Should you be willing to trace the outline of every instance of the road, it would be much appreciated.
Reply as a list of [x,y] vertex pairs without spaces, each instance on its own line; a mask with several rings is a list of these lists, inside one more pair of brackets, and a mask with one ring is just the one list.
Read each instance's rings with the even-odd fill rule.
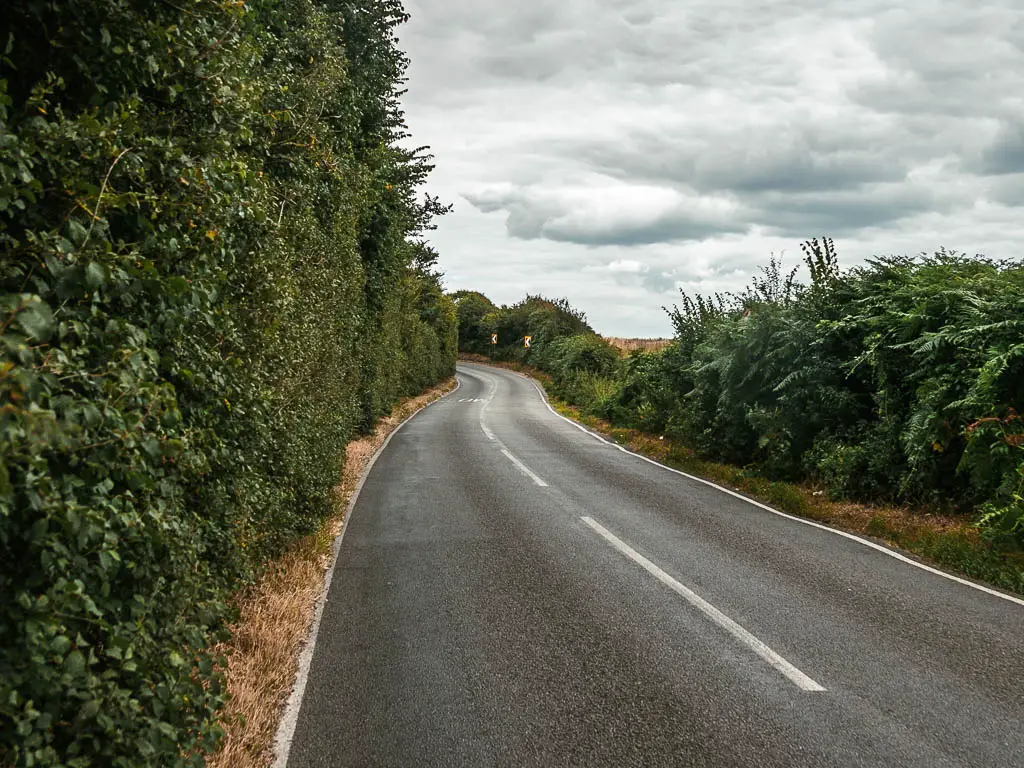
[[367,476],[345,532],[301,694],[279,762],[293,768],[320,766],[956,766],[1024,766],[1024,602],[945,578],[852,539],[782,516],[641,459],[591,435],[551,411],[532,381],[512,372],[460,363],[458,390],[421,412],[395,434]]

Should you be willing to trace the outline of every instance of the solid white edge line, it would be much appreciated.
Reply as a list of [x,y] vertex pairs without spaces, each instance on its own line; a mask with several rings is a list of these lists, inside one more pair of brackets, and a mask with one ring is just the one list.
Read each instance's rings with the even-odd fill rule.
[[646,558],[590,517],[585,516],[580,519],[605,539],[611,546],[636,563],[661,582],[677,593],[707,616],[711,621],[727,631],[735,638],[747,646],[800,689],[809,692],[823,692],[825,688],[801,671],[740,625]]
[[414,418],[431,406],[451,396],[461,387],[461,380],[456,376],[456,387],[413,413],[390,433],[369,461],[360,478],[347,506],[341,531],[333,542],[331,560],[316,607],[312,624],[300,655],[296,678],[276,731],[273,748],[274,756],[273,768],[287,768],[290,752],[307,683],[310,668],[326,602],[333,579],[342,541],[364,484],[374,465],[393,437]]
[[503,447],[501,451],[509,460],[527,476],[533,480],[538,486],[547,487],[547,483],[539,477],[509,451]]
[[916,561],[898,552],[856,535],[815,522],[782,512],[712,482],[665,465],[610,441],[557,412],[549,403],[545,393],[535,380],[523,374],[518,374],[532,382],[546,407],[556,416],[598,440],[657,467],[711,487],[775,515],[849,539],[907,564],[957,583],[1019,605],[1024,606],[1024,599],[979,584]]

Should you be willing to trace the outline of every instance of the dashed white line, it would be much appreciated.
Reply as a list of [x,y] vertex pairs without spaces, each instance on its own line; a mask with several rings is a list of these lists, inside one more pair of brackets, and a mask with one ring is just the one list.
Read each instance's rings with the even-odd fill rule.
[[488,428],[485,422],[485,414],[497,390],[497,379],[491,381],[491,385],[486,398],[484,398],[484,404],[481,408],[479,414],[479,423],[482,430],[487,438],[492,441],[496,440],[494,433]]
[[540,478],[510,452],[506,448],[502,447],[501,452],[522,472],[531,479],[532,479],[535,484],[542,487],[547,487],[547,483]]
[[524,474],[540,487],[547,487],[547,483],[531,470],[510,452],[501,440],[497,438],[487,425],[485,419],[487,409],[490,405],[497,390],[497,380],[492,380],[490,389],[487,395],[483,400],[484,404],[479,413],[479,424],[483,432],[488,439],[497,443],[502,453]]
[[916,561],[898,552],[856,535],[809,520],[785,513],[700,477],[672,468],[608,440],[559,413],[550,405],[545,394],[537,383],[524,374],[518,374],[531,381],[545,405],[554,415],[601,442],[657,467],[710,487],[780,517],[843,537],[914,567],[987,594],[1024,606],[1024,599],[984,586]]
[[710,619],[748,647],[802,690],[810,692],[819,692],[827,690],[786,660],[760,640],[723,613],[617,537],[592,518],[586,516],[581,519],[620,552],[638,564],[654,577],[681,596],[706,615]]

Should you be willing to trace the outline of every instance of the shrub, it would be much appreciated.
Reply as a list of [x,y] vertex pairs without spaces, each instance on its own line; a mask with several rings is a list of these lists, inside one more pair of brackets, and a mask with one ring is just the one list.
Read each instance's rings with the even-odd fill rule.
[[220,736],[215,717],[223,695],[208,651],[231,617],[227,600],[272,556],[327,515],[345,444],[400,397],[453,372],[456,316],[432,268],[436,256],[419,238],[444,207],[416,193],[430,167],[428,156],[401,148],[402,116],[396,101],[406,63],[391,34],[405,16],[392,0],[147,3],[128,0],[41,1],[5,7],[0,114],[0,591],[6,598],[0,614],[0,765],[198,765]]
[[[488,314],[492,326],[510,329],[506,339],[534,327],[541,342],[528,352],[511,347],[500,354],[531,362],[553,375],[556,393],[617,425],[666,433],[689,444],[703,457],[755,468],[770,477],[793,480],[808,477],[824,480],[833,496],[937,504],[964,512],[982,508],[981,525],[992,537],[1024,544],[1021,504],[1024,456],[1024,318],[1024,265],[941,250],[933,255],[878,257],[855,269],[840,271],[833,242],[826,239],[802,244],[812,283],[804,286],[773,257],[747,289],[737,294],[685,296],[668,314],[676,330],[674,342],[658,352],[636,354],[615,364],[596,335],[537,320],[537,299]],[[547,318],[573,318],[570,308],[552,308]]]
[[540,368],[559,379],[585,373],[606,377],[613,375],[616,371],[619,363],[618,353],[613,347],[596,334],[587,333],[559,337],[538,348],[534,361]]

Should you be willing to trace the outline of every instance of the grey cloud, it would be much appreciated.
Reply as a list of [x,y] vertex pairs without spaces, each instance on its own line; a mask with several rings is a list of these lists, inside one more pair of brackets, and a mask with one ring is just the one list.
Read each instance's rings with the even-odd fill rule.
[[[530,274],[518,292],[571,285],[581,306],[603,308],[616,285],[639,296],[677,282],[727,290],[742,285],[774,249],[797,255],[798,241],[821,233],[843,237],[843,253],[933,250],[955,235],[961,248],[1015,256],[1024,232],[1015,222],[1024,203],[1024,107],[1019,85],[1024,66],[1024,9],[1019,0],[966,4],[959,0],[930,0],[900,5],[887,0],[792,0],[764,5],[745,0],[564,0],[556,4],[537,0],[406,0],[414,22],[400,33],[412,61],[407,109],[414,138],[433,147],[437,164],[431,191],[451,200],[466,190],[499,190],[464,195],[471,202],[440,222],[443,268],[476,289],[512,290],[499,275]],[[637,273],[580,273],[593,260],[595,247],[606,260],[655,253]],[[502,265],[480,267],[480,237]]]
[[713,263],[709,266],[708,271],[715,276],[738,275],[746,278],[750,267],[750,259],[748,254],[744,253],[733,253],[718,256]]
[[642,275],[642,283],[645,288],[654,293],[663,293],[674,292],[676,285],[676,280],[671,274],[660,271],[650,271]]
[[565,69],[565,63],[553,57],[534,56],[527,53],[512,53],[503,51],[489,56],[482,63],[483,67],[488,71],[508,77],[516,77],[526,80],[541,82],[553,78]]
[[1024,207],[1024,168],[1022,171],[1014,174],[1007,174],[994,177],[988,188],[986,196],[991,200],[1011,208]]
[[655,20],[656,16],[654,12],[648,9],[637,9],[633,10],[627,10],[622,17],[625,22],[632,26],[646,26]]
[[897,222],[925,212],[948,209],[953,203],[929,190],[927,186],[893,185],[885,187],[876,187],[861,193],[835,193],[800,195],[773,195],[761,200],[759,222],[771,233],[786,237],[804,238],[822,234],[839,236],[855,234],[865,228],[889,226]]
[[[774,190],[798,192],[817,190],[853,189],[868,183],[903,180],[909,168],[909,159],[902,157],[896,149],[880,144],[874,146],[855,141],[843,144],[809,129],[782,136],[760,135],[753,131],[696,142],[691,138],[677,142],[669,135],[635,135],[625,142],[583,145],[577,148],[577,156],[598,170],[617,178],[653,181],[685,186],[704,192],[733,191],[739,193],[761,192]],[[571,146],[565,145],[566,154],[571,152]]]
[[655,294],[673,293],[678,283],[673,273],[660,269],[652,269],[650,265],[646,263],[632,261],[627,263],[615,262],[596,270],[590,267],[585,268],[589,271],[605,272],[616,284],[626,287],[638,287]]
[[981,169],[985,173],[995,175],[1011,174],[1024,172],[1024,125],[1003,125],[994,141],[983,151]]
[[772,151],[769,147],[745,152],[717,152],[698,159],[696,166],[696,181],[698,188],[747,192],[758,192],[771,190],[800,191],[857,187],[867,182],[900,178],[904,174],[901,168],[876,162],[878,158],[850,153],[838,153],[830,156],[813,154],[807,148],[794,145],[781,152]]
[[679,205],[668,211],[653,215],[637,214],[608,217],[585,210],[577,210],[567,201],[533,195],[528,191],[518,190],[504,193],[463,193],[463,197],[481,212],[490,213],[502,210],[507,212],[506,229],[509,237],[526,240],[543,239],[555,242],[576,244],[590,247],[613,246],[631,247],[659,243],[695,241],[714,236],[745,231],[745,222],[724,216],[700,215]]
[[900,114],[966,117],[1001,110],[1019,91],[1020,73],[1024,67],[1024,51],[1019,42],[1024,35],[1024,17],[1014,2],[983,3],[966,6],[958,0],[941,0],[915,12],[911,9],[889,10],[877,19],[869,39],[876,54],[887,68],[883,77],[852,90],[851,97],[857,102],[876,110]]
[[599,225],[553,222],[543,227],[540,234],[548,239],[558,242],[574,243],[587,246],[632,246],[700,240],[719,235],[745,231],[745,226],[740,222],[702,220],[689,214],[683,210],[676,210],[648,220],[616,222]]
[[550,214],[538,208],[532,207],[528,204],[516,204],[510,208],[506,222],[507,231],[510,237],[526,240],[538,239],[545,235],[545,229],[550,220]]
[[463,197],[472,205],[483,213],[490,213],[502,210],[511,206],[517,200],[517,196],[506,193],[483,192],[475,194],[464,194]]
[[971,203],[970,192],[940,192],[932,189],[928,182],[914,184],[874,184],[865,189],[810,191],[779,190],[755,191],[740,197],[742,204],[729,214],[705,215],[682,204],[658,215],[637,214],[608,218],[571,210],[570,204],[551,197],[542,198],[522,190],[501,195],[463,195],[473,206],[484,212],[507,211],[506,228],[510,237],[527,240],[540,239],[592,247],[609,246],[631,247],[661,243],[689,242],[745,232],[757,225],[770,234],[801,239],[819,234],[848,235],[866,228],[883,227],[925,212],[951,210]]
[[659,271],[649,271],[641,273],[633,274],[612,273],[611,277],[616,284],[626,287],[639,287],[653,294],[659,294],[674,293],[676,286],[676,280],[670,273]]

